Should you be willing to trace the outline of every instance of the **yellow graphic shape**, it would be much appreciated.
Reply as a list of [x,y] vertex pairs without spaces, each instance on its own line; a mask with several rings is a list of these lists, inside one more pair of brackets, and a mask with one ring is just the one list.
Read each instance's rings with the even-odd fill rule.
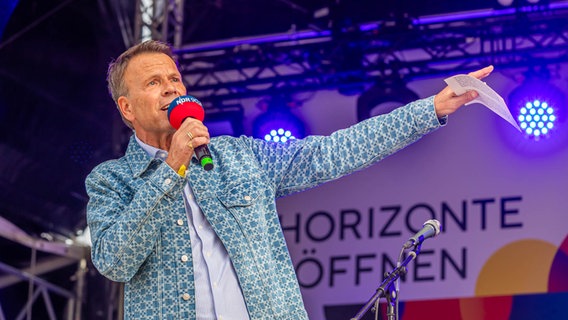
[[477,280],[475,296],[509,295],[514,294],[537,293],[546,293],[550,269],[557,249],[553,244],[537,239],[525,239],[508,244],[497,251],[487,260],[481,271]]

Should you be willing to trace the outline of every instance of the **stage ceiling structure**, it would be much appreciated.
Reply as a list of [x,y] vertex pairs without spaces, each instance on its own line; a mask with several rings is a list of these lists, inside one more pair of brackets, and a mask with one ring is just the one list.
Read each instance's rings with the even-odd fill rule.
[[[191,7],[191,0],[184,5],[182,0],[171,0],[167,7],[170,11],[161,11],[149,5],[139,7],[134,30],[143,30],[154,39],[166,41],[175,46],[181,69],[189,91],[202,99],[217,104],[234,99],[329,89],[336,89],[352,93],[359,93],[372,83],[397,79],[407,80],[466,72],[492,64],[502,69],[531,66],[541,67],[565,61],[568,40],[568,3],[564,1],[556,2],[518,2],[517,6],[503,7],[495,1],[481,1],[460,5],[446,1],[427,6],[416,1],[381,2],[361,1],[288,1],[273,1],[281,6],[281,11],[301,12],[304,17],[311,15],[313,19],[279,28],[261,28],[245,36],[191,43],[184,42],[184,31],[196,33],[198,29],[189,18],[199,15]],[[127,43],[141,41],[144,32],[138,31],[134,37],[124,38]],[[198,23],[207,24],[208,19],[197,19]],[[258,34],[260,30],[275,31],[271,33]],[[161,12],[153,17],[147,12]],[[242,22],[235,19],[234,24],[238,26]]]

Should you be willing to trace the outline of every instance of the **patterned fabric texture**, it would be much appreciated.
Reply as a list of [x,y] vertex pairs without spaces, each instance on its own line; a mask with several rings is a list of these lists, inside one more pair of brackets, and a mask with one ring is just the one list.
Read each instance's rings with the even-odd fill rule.
[[276,211],[276,198],[313,187],[361,169],[372,164],[415,141],[425,134],[441,126],[433,108],[433,96],[410,104],[385,115],[370,119],[327,136],[311,136],[301,140],[292,140],[285,144],[273,143],[247,137],[219,137],[211,139],[209,146],[216,166],[212,171],[204,171],[194,158],[184,179],[161,160],[150,158],[132,137],[124,157],[106,162],[96,167],[87,178],[86,187],[90,198],[87,208],[87,217],[92,237],[92,259],[97,269],[109,279],[125,283],[125,319],[195,319],[195,304],[191,248],[187,224],[178,223],[179,219],[187,220],[182,193],[184,185],[189,182],[201,209],[226,248],[236,271],[251,319],[307,319],[299,287]]

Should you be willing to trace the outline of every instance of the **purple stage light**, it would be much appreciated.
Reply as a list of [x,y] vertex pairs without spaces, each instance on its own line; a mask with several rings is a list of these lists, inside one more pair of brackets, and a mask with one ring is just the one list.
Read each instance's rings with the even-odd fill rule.
[[550,137],[556,132],[565,113],[565,96],[563,92],[551,84],[546,77],[528,77],[524,83],[511,92],[509,96],[509,105],[521,128],[529,139],[539,140],[543,138]]
[[258,116],[253,123],[253,134],[255,137],[274,142],[285,143],[291,140],[304,138],[305,134],[305,127],[303,121],[291,112],[289,105],[278,98],[272,98],[269,102],[265,113]]

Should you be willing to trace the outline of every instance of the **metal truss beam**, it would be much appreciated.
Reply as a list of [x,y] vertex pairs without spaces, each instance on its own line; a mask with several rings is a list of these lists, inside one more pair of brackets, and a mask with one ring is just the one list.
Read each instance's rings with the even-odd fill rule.
[[339,33],[328,31],[305,31],[288,34],[278,34],[185,46],[177,50],[181,70],[189,92],[206,101],[219,101],[276,94],[350,87],[361,87],[375,82],[396,78],[411,79],[469,71],[492,63],[501,69],[534,65],[545,65],[564,62],[568,47],[568,3],[563,2],[544,6],[524,7],[515,9],[468,12],[444,16],[422,17],[414,20],[382,21],[359,25]]
[[[36,315],[32,315],[35,306],[42,302],[48,314],[41,317],[52,320],[61,319],[81,319],[84,300],[85,277],[87,270],[87,262],[90,252],[90,248],[83,244],[77,243],[71,240],[64,242],[49,241],[31,236],[4,218],[0,217],[0,237],[4,238],[31,249],[30,266],[26,268],[17,268],[1,261],[0,262],[0,289],[4,290],[8,287],[23,281],[28,281],[28,299],[19,306],[19,312],[16,319],[30,319]],[[73,288],[65,288],[40,277],[43,274],[67,267],[72,264],[77,264],[77,269],[73,275],[74,281]],[[65,314],[58,317],[51,299],[52,294],[67,299]],[[55,255],[37,262],[37,251],[39,251]],[[0,300],[0,320],[6,319],[2,306],[2,302]],[[2,258],[9,258],[9,254]]]
[[[180,47],[182,43],[182,36],[184,16],[184,0],[118,0],[116,1],[110,1],[113,10],[118,20],[125,46],[128,47],[149,39],[160,40],[171,44],[176,48]],[[133,22],[130,18],[133,11],[134,17]]]
[[160,40],[170,43],[176,48],[180,46],[182,40],[183,16],[183,10],[184,0],[136,0],[135,30],[135,40],[138,42],[149,39]]

